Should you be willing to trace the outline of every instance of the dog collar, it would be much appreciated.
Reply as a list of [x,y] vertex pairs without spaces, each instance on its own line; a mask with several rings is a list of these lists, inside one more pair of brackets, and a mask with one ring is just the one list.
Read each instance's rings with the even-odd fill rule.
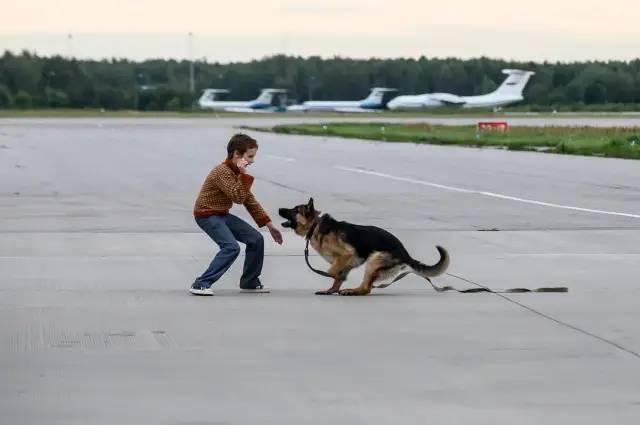
[[314,221],[314,223],[309,230],[306,235],[307,242],[311,237],[314,231],[318,224],[318,219]]

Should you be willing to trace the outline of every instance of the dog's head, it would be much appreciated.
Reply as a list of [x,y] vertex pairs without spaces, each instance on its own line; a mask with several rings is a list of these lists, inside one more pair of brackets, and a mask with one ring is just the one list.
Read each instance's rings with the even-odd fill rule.
[[313,223],[318,217],[319,213],[314,207],[313,198],[310,198],[307,204],[301,204],[288,209],[284,208],[279,208],[279,215],[287,220],[281,224],[285,228],[291,228],[299,235],[306,235]]

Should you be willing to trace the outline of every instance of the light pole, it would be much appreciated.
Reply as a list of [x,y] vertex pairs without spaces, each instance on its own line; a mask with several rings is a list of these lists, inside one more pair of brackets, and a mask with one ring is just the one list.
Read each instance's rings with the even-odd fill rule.
[[190,92],[195,93],[194,71],[193,54],[193,33],[189,31],[188,36],[188,43],[189,77],[190,78],[189,83]]
[[72,34],[68,32],[67,36],[68,52],[71,60],[75,58],[75,52],[73,44],[74,39]]
[[56,73],[53,71],[48,71],[46,75],[46,80],[45,93],[47,101],[47,107],[50,107],[51,104],[50,99],[50,81],[52,77],[55,77]]
[[141,88],[140,81],[144,79],[145,75],[141,73],[137,73],[135,77],[134,92],[135,90],[134,102],[135,104],[133,109],[137,111],[139,108],[139,98],[140,94],[139,93]]

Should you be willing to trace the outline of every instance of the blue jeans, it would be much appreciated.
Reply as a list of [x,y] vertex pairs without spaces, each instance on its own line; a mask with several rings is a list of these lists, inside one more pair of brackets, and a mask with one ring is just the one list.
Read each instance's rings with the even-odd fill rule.
[[240,282],[240,287],[244,289],[253,289],[261,285],[259,278],[263,266],[264,252],[264,240],[262,234],[253,227],[241,219],[231,214],[221,216],[213,216],[195,219],[199,227],[219,246],[220,250],[213,259],[207,269],[196,281],[201,283],[208,288],[225,273],[239,255],[240,251],[238,241],[246,245],[243,273]]

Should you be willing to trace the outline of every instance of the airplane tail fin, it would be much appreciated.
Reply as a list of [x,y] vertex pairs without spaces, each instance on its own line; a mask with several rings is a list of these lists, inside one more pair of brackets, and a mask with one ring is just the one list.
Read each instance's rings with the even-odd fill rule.
[[388,93],[397,91],[395,89],[380,87],[374,87],[366,98],[361,101],[361,106],[364,108],[383,108],[390,99],[389,99],[384,96]]
[[206,90],[204,90],[201,95],[199,99],[197,101],[198,104],[201,104],[207,101],[211,98],[211,94]]
[[214,102],[218,100],[219,95],[229,93],[229,90],[223,89],[204,89],[200,97],[197,102],[198,104],[203,105]]
[[267,105],[271,105],[273,98],[273,92],[267,89],[263,89],[260,94],[255,100],[256,103]]
[[522,96],[522,93],[531,76],[535,74],[534,72],[530,71],[514,69],[503,69],[502,72],[508,75],[501,85],[494,92],[493,94]]
[[283,105],[282,104],[286,102],[286,89],[281,89],[267,88],[262,90],[259,96],[253,102],[259,107],[270,107],[274,106],[278,107]]

